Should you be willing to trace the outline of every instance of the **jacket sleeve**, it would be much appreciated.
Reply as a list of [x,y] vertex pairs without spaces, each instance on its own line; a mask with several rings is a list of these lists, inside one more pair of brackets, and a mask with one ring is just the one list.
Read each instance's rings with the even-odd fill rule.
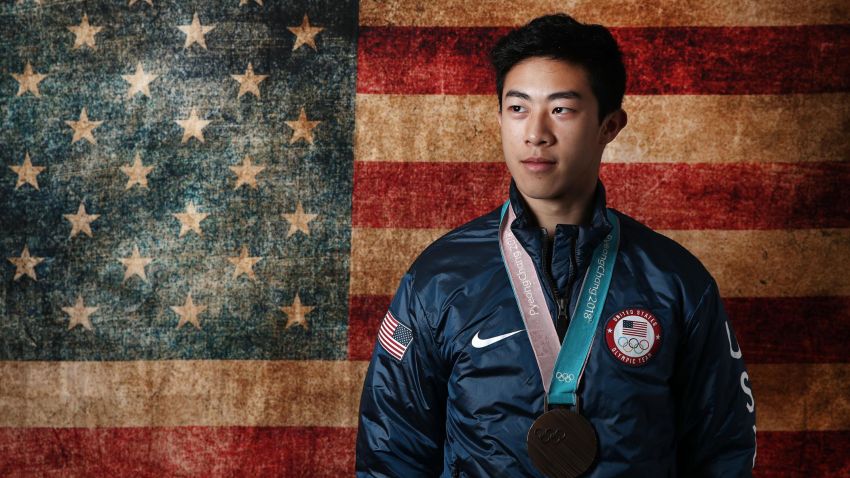
[[[446,386],[441,361],[421,304],[412,287],[412,279],[409,271],[403,278],[389,308],[389,314],[410,331],[412,339],[399,360],[377,339],[366,375],[360,402],[358,429],[356,443],[356,476],[361,477],[411,477],[440,475],[443,464],[443,446],[445,431]],[[408,332],[402,328],[402,337]]]
[[713,278],[696,307],[685,322],[683,339],[680,343],[674,388],[677,394],[677,428],[678,448],[677,457],[679,476],[708,477],[750,477],[755,463],[756,446],[755,401],[741,351],[720,299],[716,283]]

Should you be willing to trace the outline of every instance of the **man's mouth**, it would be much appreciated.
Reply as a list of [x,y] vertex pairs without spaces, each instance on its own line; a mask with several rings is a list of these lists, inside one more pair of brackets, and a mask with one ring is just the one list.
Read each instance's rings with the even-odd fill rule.
[[540,157],[530,157],[520,161],[524,166],[526,170],[533,172],[546,172],[555,168],[556,161]]
[[541,157],[529,157],[525,159],[520,162],[527,163],[555,163],[555,161]]

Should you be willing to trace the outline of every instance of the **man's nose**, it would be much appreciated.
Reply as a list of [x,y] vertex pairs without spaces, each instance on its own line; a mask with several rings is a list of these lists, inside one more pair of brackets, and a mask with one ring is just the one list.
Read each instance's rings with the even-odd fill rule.
[[546,112],[537,112],[530,115],[526,124],[525,141],[527,145],[534,146],[551,144],[553,139],[549,123],[549,119],[545,113]]

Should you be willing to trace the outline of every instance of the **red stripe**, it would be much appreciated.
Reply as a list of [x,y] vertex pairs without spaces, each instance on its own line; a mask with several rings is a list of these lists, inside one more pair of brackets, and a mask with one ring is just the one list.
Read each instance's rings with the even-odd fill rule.
[[380,326],[382,316],[389,306],[391,298],[383,295],[350,295],[349,300],[348,354],[350,360],[369,360],[375,345],[375,332]]
[[[780,297],[776,298],[734,298],[724,299],[725,307],[746,362],[751,363],[831,363],[850,362],[850,297]],[[361,296],[351,296],[350,302],[349,339],[349,359],[354,360],[369,360],[374,346],[374,330],[379,326],[380,316],[392,299],[387,296]]]
[[743,353],[744,360],[748,363],[819,363],[850,362],[850,297],[804,297],[800,298],[777,297],[773,298],[731,298],[723,300]]
[[129,477],[198,476],[221,477],[244,476],[335,477],[353,475],[356,428],[262,427],[176,427],[171,428],[60,428],[0,429],[0,476],[100,476]]
[[392,337],[393,334],[398,325],[398,324],[393,322],[391,318],[385,316],[384,321],[381,327],[381,331],[387,334],[388,337]]
[[398,352],[402,350],[400,344],[396,346],[396,341],[392,336],[392,331],[381,325],[381,330],[379,334],[384,342],[389,342],[390,344],[397,347]]
[[812,477],[833,478],[850,476],[850,431],[840,431],[780,432],[757,432],[757,464],[753,474],[757,478],[808,478]]
[[[656,229],[766,229],[850,227],[850,162],[823,162],[819,163],[748,163],[716,164],[606,163],[602,165],[601,176],[607,188],[609,205]],[[510,177],[504,163],[355,162],[352,221],[355,227],[393,228],[448,228],[457,226],[497,207],[507,198]]]
[[[172,428],[58,428],[0,429],[0,476],[113,476],[117,477],[204,476],[215,477],[248,476],[327,477],[352,476],[354,468],[355,428],[214,427],[176,427]],[[796,478],[823,477],[842,477],[850,475],[850,431],[774,432],[759,432],[756,477]]]
[[379,333],[382,343],[387,349],[391,353],[395,356],[400,359],[404,352],[404,346],[392,337],[397,326],[397,322],[393,325],[388,324],[385,317],[384,323],[381,326]]
[[394,357],[399,360],[401,360],[402,356],[403,355],[399,352],[394,350],[389,346],[387,344],[384,340],[385,339],[381,339],[381,344],[385,351]]
[[379,332],[379,336],[381,336],[386,339],[387,338],[391,338],[391,331],[388,330],[386,325],[385,323],[381,325]]
[[391,318],[387,315],[385,315],[383,321],[381,325],[381,329],[383,330],[387,330],[391,332],[392,332],[397,325],[393,323]]
[[[807,25],[803,26],[738,27],[627,27],[610,29],[622,48],[628,74],[627,94],[778,94],[850,91],[850,25]],[[504,28],[386,27],[361,27],[358,42],[357,92],[393,94],[495,94],[495,80],[487,56],[490,48],[508,30]]]
[[379,334],[380,339],[381,343],[390,353],[398,358],[402,355],[403,351],[399,344],[396,343],[392,338],[387,335],[386,331],[382,328]]

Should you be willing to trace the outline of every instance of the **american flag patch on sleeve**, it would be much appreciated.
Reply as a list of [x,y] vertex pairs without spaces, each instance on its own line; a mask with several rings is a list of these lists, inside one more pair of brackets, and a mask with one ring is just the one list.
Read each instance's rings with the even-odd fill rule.
[[379,342],[386,351],[399,360],[401,360],[407,348],[412,341],[412,330],[398,321],[389,310],[388,310],[382,321],[379,331]]

